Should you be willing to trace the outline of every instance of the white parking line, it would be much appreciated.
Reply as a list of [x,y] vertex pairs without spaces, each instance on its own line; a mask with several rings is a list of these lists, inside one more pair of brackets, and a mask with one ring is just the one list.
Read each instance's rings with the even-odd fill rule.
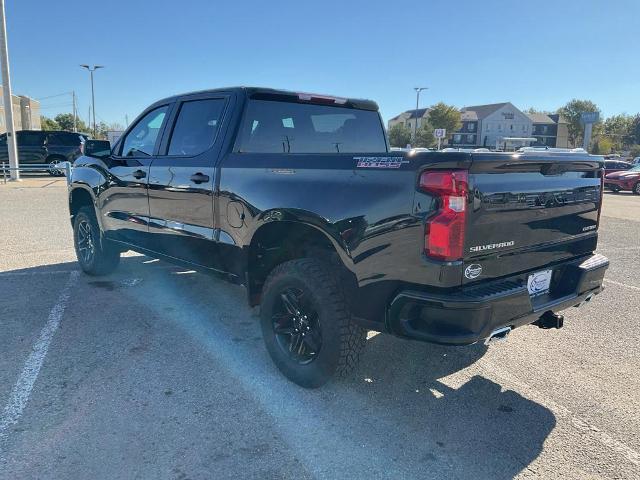
[[605,278],[604,281],[618,286],[625,287],[631,289],[640,291],[640,287],[630,285],[612,280]]
[[8,428],[18,422],[28,401],[33,387],[45,358],[50,344],[55,333],[58,328],[69,299],[71,290],[79,276],[79,271],[72,271],[54,306],[50,311],[47,322],[43,328],[38,339],[34,345],[33,349],[27,360],[17,381],[12,390],[10,398],[0,417],[0,442],[6,437]]
[[5,277],[26,276],[39,275],[62,274],[68,274],[74,272],[78,272],[75,270],[38,270],[34,271],[12,271],[0,272],[0,278]]

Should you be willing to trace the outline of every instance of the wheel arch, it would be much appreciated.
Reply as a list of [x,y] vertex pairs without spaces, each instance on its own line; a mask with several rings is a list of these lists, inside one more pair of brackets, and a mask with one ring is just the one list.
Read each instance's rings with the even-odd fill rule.
[[300,221],[283,220],[264,223],[255,231],[248,246],[246,261],[246,282],[249,304],[253,306],[258,305],[261,299],[262,287],[270,272],[277,266],[287,261],[302,258],[316,258],[328,263],[335,267],[339,273],[339,279],[344,288],[357,288],[357,281],[355,276],[348,267],[351,262],[348,253],[339,242],[327,231],[314,224]]

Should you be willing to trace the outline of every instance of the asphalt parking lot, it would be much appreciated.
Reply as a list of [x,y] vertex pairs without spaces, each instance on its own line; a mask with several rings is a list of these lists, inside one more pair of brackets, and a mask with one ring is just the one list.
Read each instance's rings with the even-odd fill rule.
[[147,478],[160,479],[249,478],[490,478],[640,478],[640,353],[640,196],[605,194],[599,251],[611,259],[605,291],[590,304],[566,312],[565,329],[545,331],[530,326],[514,331],[507,342],[491,347],[446,348],[379,335],[371,336],[360,366],[351,377],[308,392],[286,381],[273,366],[263,346],[255,313],[246,306],[243,288],[138,255],[127,255],[117,273],[98,279],[78,273],[68,218],[65,179],[30,179],[18,184],[0,186],[0,478]]

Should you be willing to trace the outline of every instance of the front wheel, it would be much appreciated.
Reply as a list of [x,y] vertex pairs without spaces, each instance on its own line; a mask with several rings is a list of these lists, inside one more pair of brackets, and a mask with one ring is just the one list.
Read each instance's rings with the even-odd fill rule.
[[81,208],[75,216],[74,221],[74,245],[79,264],[82,270],[86,273],[93,276],[105,275],[112,272],[118,265],[120,260],[120,251],[102,237],[93,209],[85,206]]
[[337,276],[329,265],[312,258],[304,258],[283,263],[272,271],[264,285],[260,312],[263,337],[268,351],[275,364],[288,379],[305,388],[318,388],[335,375],[345,376],[354,368],[366,341],[366,331],[353,323],[343,292],[337,280]]
[[634,194],[639,195],[640,195],[640,182],[639,182],[635,184],[632,191],[633,191]]

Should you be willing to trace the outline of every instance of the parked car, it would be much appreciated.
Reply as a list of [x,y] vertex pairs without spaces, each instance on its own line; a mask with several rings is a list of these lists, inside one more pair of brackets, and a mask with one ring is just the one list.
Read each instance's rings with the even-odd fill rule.
[[234,88],[179,95],[158,101],[143,111],[111,149],[87,140],[85,152],[98,152],[75,161],[69,192],[70,215],[79,265],[89,275],[104,275],[117,267],[122,251],[132,250],[217,275],[246,286],[248,304],[260,307],[260,322],[266,347],[276,366],[291,380],[305,387],[319,387],[336,374],[343,375],[355,366],[369,329],[406,338],[449,345],[466,345],[504,338],[514,328],[530,324],[546,329],[562,327],[561,310],[584,303],[600,292],[608,259],[595,253],[601,198],[602,158],[579,153],[410,152],[390,151],[376,103],[370,101],[258,88]]
[[633,164],[624,161],[616,160],[605,160],[605,174],[609,174],[611,173],[628,170],[633,167]]
[[640,156],[633,158],[634,159],[630,162],[634,165],[640,165]]
[[[72,162],[81,155],[82,144],[90,137],[84,134],[65,131],[54,131],[22,130],[16,132],[18,156],[20,166],[39,165],[48,165],[42,171],[47,171],[52,175],[62,175],[62,170],[56,167],[59,162],[67,161]],[[1,163],[5,163],[8,167],[7,135],[5,133],[0,136],[0,169],[2,169]]]
[[614,192],[618,192],[623,190],[627,190],[631,191],[635,194],[640,195],[640,165],[636,165],[629,169],[624,171],[620,171],[608,174],[605,177],[604,183],[605,187]]

